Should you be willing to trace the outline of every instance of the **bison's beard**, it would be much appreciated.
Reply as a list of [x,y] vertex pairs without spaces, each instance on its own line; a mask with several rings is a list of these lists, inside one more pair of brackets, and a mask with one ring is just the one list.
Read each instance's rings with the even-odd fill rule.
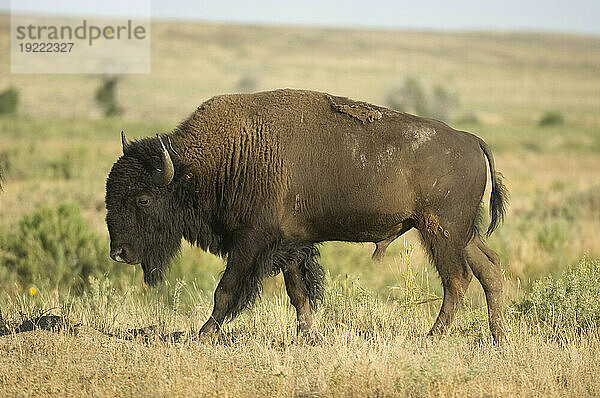
[[180,251],[180,240],[177,242],[173,241],[168,244],[164,242],[153,247],[146,251],[146,255],[141,262],[142,269],[144,274],[144,280],[147,285],[154,287],[165,278],[170,267],[171,259]]
[[143,261],[141,264],[144,275],[144,279],[145,283],[152,287],[156,286],[159,282],[163,281],[166,275],[166,270],[169,266],[169,264],[163,265],[150,264]]

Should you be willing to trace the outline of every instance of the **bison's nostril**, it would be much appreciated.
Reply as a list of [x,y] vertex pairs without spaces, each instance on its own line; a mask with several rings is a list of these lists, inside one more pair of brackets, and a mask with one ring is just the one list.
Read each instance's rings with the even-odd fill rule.
[[125,262],[121,255],[123,253],[123,249],[121,248],[117,248],[110,251],[110,256],[114,261],[121,262]]

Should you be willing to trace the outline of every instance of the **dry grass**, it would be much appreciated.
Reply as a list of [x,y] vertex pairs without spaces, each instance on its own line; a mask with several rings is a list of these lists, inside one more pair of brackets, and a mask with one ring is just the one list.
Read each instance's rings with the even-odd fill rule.
[[239,336],[235,343],[214,345],[199,343],[171,346],[160,343],[147,346],[140,343],[124,342],[101,335],[92,330],[82,330],[78,336],[34,332],[0,340],[0,350],[5,353],[0,361],[1,375],[0,392],[4,396],[153,396],[470,396],[534,396],[543,397],[566,396],[594,396],[600,387],[598,367],[600,340],[597,335],[574,338],[561,344],[542,340],[525,329],[513,335],[511,342],[500,348],[487,343],[479,344],[463,339],[433,340],[381,333],[366,339],[351,331],[340,328],[330,331],[317,343],[294,341],[284,336],[258,337],[253,331]]
[[[328,302],[318,314],[311,336],[295,337],[293,313],[282,290],[227,327],[223,337],[217,341],[196,341],[174,345],[160,342],[126,341],[99,332],[122,333],[125,327],[163,322],[166,330],[196,329],[209,307],[200,301],[191,309],[177,311],[161,302],[149,307],[134,296],[113,297],[105,290],[99,298],[91,298],[65,311],[69,317],[84,323],[76,335],[43,331],[23,333],[0,338],[0,395],[5,396],[115,396],[483,396],[594,396],[600,387],[600,336],[594,332],[582,335],[574,334],[559,341],[547,338],[534,327],[513,319],[510,324],[509,340],[502,346],[493,345],[483,322],[485,314],[467,307],[461,311],[454,332],[448,337],[432,339],[424,336],[432,321],[432,310],[426,305],[408,307],[399,302],[366,297],[358,287],[344,287],[344,283],[334,283],[328,294]],[[194,296],[197,292],[185,291],[181,294]],[[106,297],[114,302],[106,307]]]

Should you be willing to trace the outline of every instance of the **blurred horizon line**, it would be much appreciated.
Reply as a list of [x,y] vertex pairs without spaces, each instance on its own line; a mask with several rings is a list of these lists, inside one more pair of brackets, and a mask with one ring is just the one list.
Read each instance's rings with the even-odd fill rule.
[[570,34],[599,37],[600,33],[597,17],[600,13],[600,2],[596,0],[565,0],[539,1],[507,0],[500,2],[482,2],[478,0],[461,0],[450,2],[443,0],[423,0],[419,2],[399,2],[395,0],[375,0],[369,3],[351,2],[344,0],[305,0],[300,2],[269,0],[180,0],[175,2],[164,0],[60,0],[49,2],[34,0],[0,0],[0,11],[46,15],[127,18],[143,18],[158,22],[162,21],[210,23],[253,26],[269,26],[400,31],[480,32],[484,31],[499,32],[543,33]]
[[[158,23],[179,22],[191,24],[197,24],[271,28],[294,28],[305,29],[385,32],[441,33],[464,34],[496,34],[501,35],[505,34],[545,35],[549,35],[596,38],[600,40],[600,32],[570,30],[566,29],[547,29],[524,27],[515,27],[511,28],[501,27],[433,27],[373,25],[365,24],[358,25],[312,22],[314,23],[300,22],[249,21],[195,18],[194,17],[152,16],[149,21]],[[39,17],[74,18],[84,18],[83,15],[75,14],[34,12],[19,12],[14,14],[19,15]],[[95,14],[90,17],[103,18],[136,18],[136,16],[108,15]],[[0,17],[4,16],[11,18],[11,11],[0,8]]]

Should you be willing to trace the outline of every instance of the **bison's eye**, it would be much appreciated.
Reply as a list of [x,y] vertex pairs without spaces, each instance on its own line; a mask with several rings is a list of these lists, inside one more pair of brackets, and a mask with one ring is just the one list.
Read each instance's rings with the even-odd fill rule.
[[142,195],[137,198],[137,205],[141,207],[148,207],[150,204],[151,199],[150,196],[146,195]]

